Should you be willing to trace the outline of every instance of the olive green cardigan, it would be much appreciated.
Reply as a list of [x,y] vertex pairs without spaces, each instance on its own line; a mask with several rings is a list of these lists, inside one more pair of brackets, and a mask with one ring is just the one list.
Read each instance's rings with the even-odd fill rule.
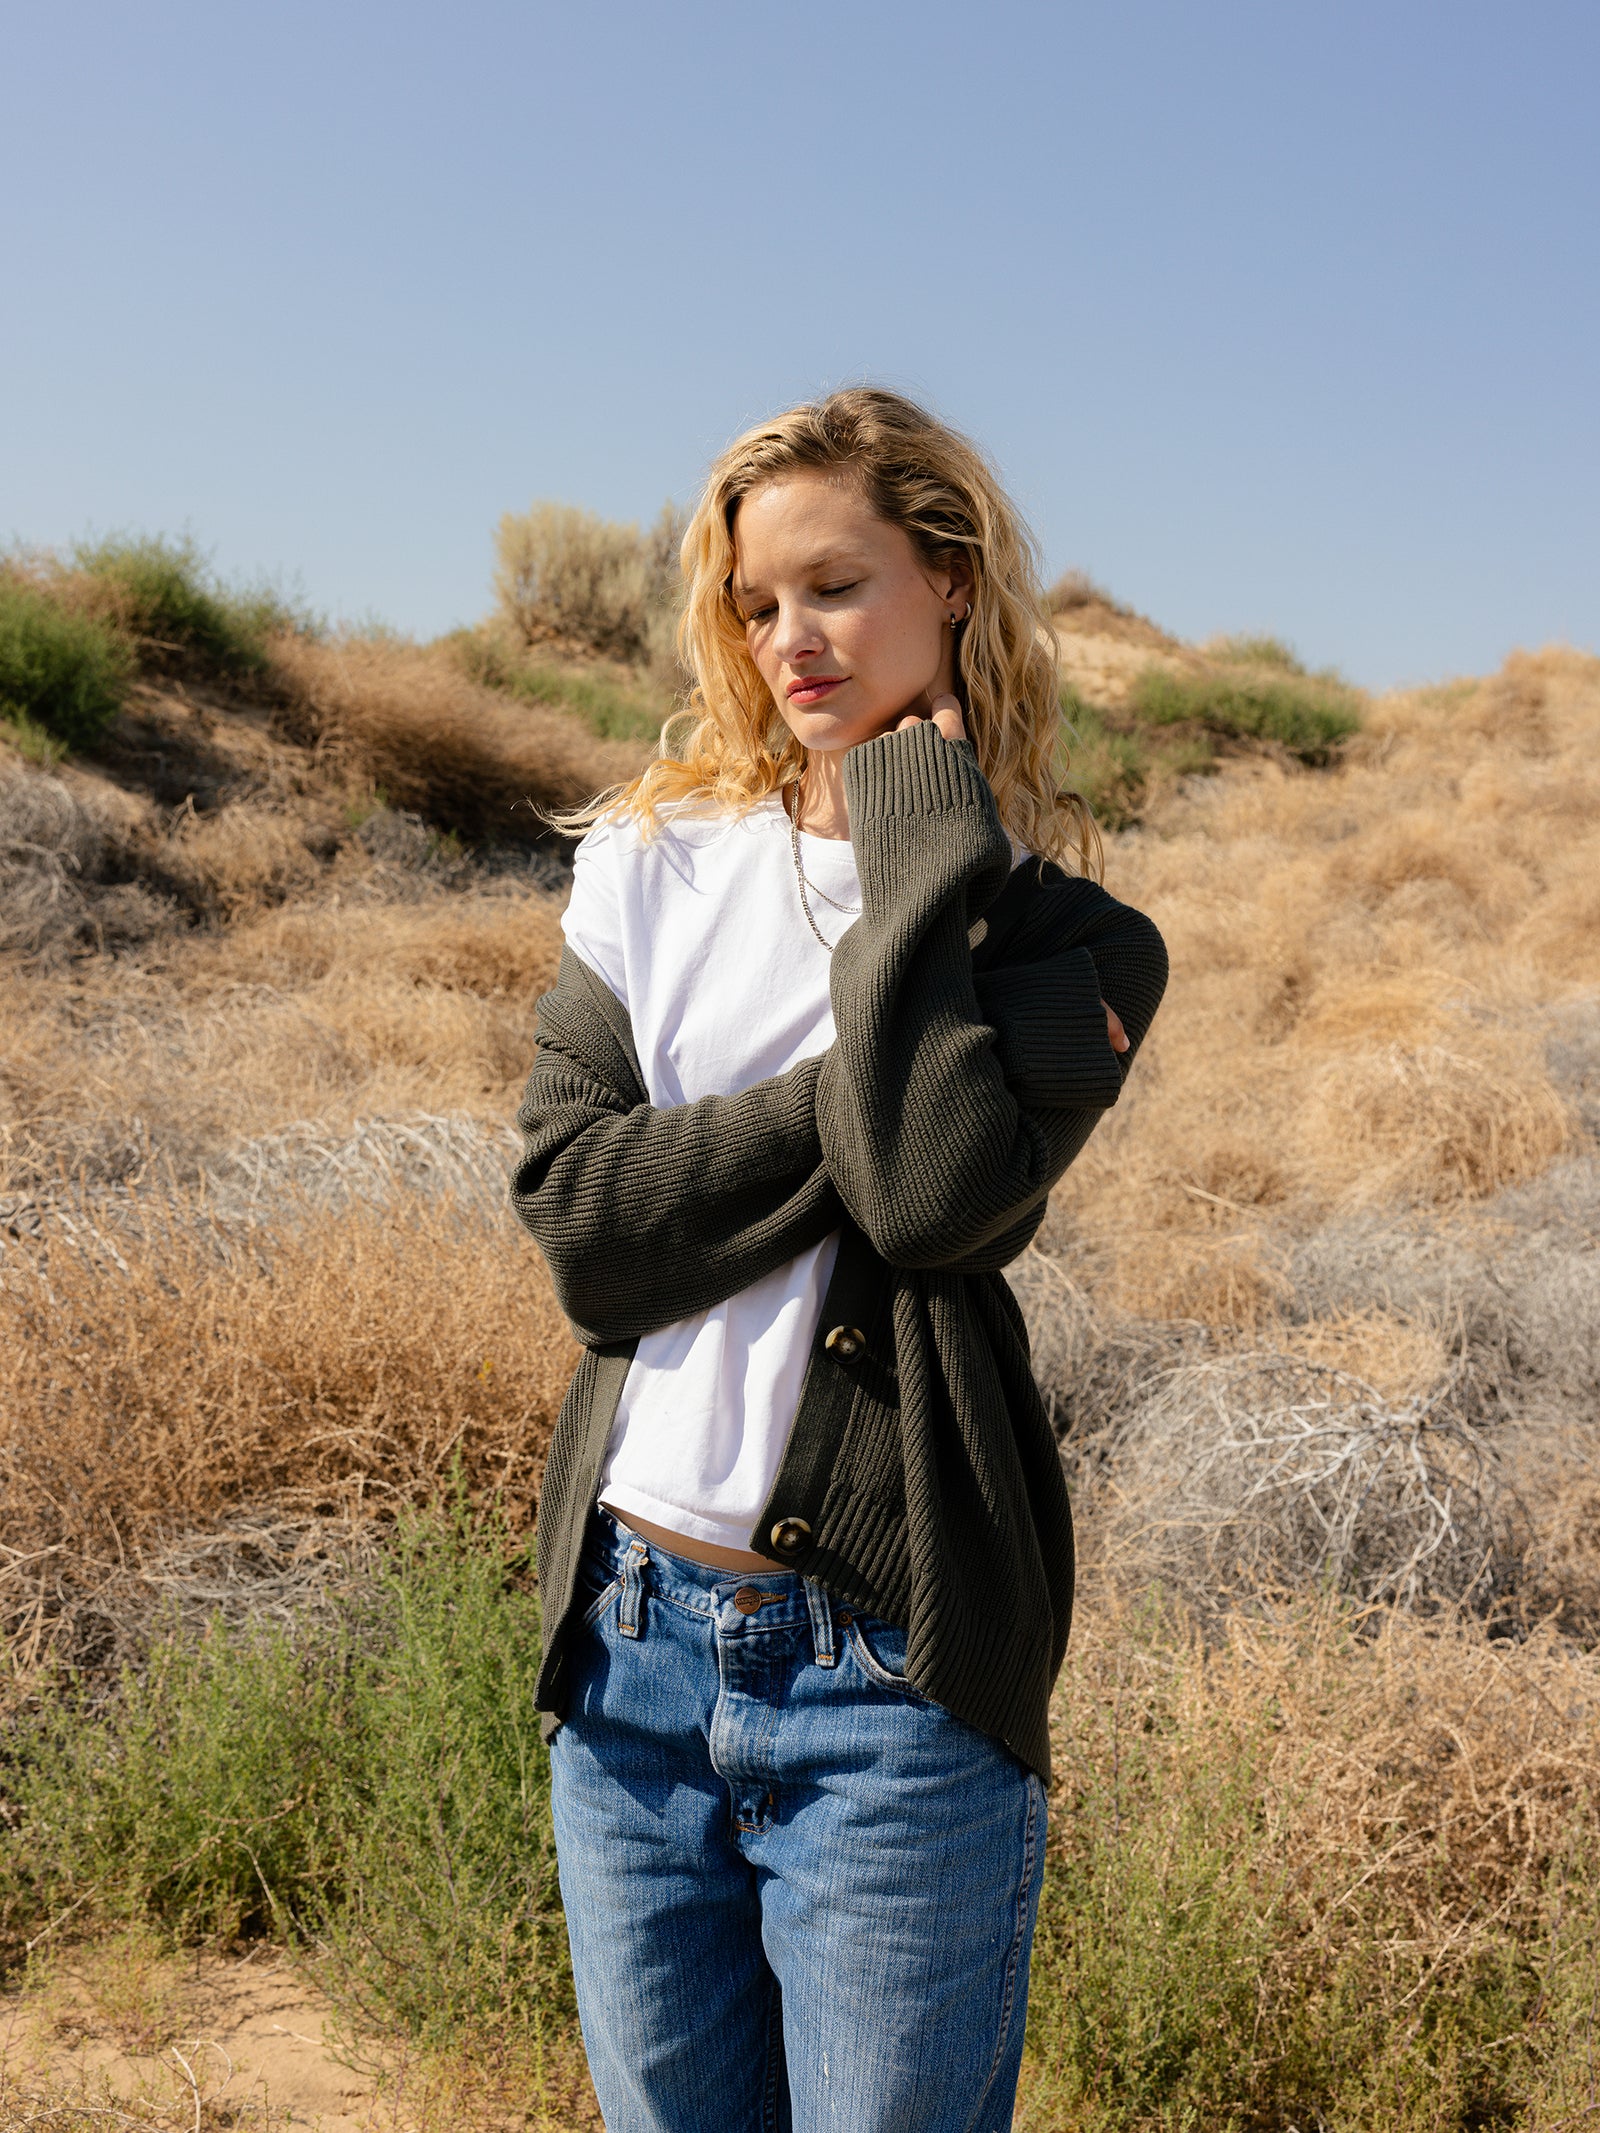
[[1042,1223],[1048,1193],[1119,1092],[1130,1057],[1111,1050],[1103,1002],[1115,1008],[1136,1050],[1165,989],[1167,955],[1155,926],[1092,883],[1034,859],[1017,866],[974,750],[926,723],[855,746],[844,758],[845,791],[864,906],[831,961],[835,1042],[826,1053],[740,1092],[658,1110],[647,1101],[625,1008],[570,948],[538,1010],[538,1052],[518,1118],[526,1142],[511,1198],[545,1253],[558,1296],[585,1348],[555,1429],[543,1486],[537,1545],[547,1644],[536,1698],[552,1731],[564,1707],[577,1564],[625,1376],[640,1336],[725,1300],[839,1229],[841,1241],[786,1452],[749,1546],[907,1630],[910,1683],[1048,1777],[1047,1701],[1066,1649],[1073,1589],[1073,1530],[1059,1453],[1030,1367],[1026,1325],[1001,1271]]

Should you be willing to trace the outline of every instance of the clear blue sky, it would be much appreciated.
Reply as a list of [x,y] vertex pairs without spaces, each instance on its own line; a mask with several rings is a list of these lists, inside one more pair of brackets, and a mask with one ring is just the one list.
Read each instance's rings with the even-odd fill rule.
[[870,377],[916,392],[987,445],[1030,516],[1052,571],[1076,563],[1182,634],[1265,626],[1374,686],[1493,667],[1514,643],[1600,640],[1600,15],[1593,0],[1124,1],[1120,6],[825,0],[806,6],[512,4],[512,0],[204,0],[59,0],[6,10],[7,123],[0,137],[0,536],[55,544],[92,529],[189,530],[229,575],[279,574],[322,610],[430,634],[484,611],[497,515],[549,495],[631,519],[691,496],[709,455],[744,422],[835,383]]

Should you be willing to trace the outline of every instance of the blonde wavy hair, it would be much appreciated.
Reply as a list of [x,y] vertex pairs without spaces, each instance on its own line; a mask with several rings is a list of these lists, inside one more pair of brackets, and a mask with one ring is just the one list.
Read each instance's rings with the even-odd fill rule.
[[1063,782],[1068,765],[1059,684],[1057,641],[1044,602],[1033,541],[992,468],[973,444],[908,399],[885,389],[855,386],[782,413],[742,434],[715,461],[680,548],[687,597],[678,628],[679,657],[694,682],[684,705],[663,727],[658,755],[638,776],[551,822],[572,834],[614,811],[634,817],[649,838],[663,803],[698,800],[739,815],[802,776],[808,754],[790,731],[747,649],[745,626],[733,600],[734,524],[742,501],[762,486],[802,471],[840,472],[858,481],[871,509],[906,533],[924,566],[936,572],[961,553],[972,575],[971,606],[956,642],[957,689],[967,730],[1007,831],[1033,853],[1098,878],[1101,843],[1087,803]]

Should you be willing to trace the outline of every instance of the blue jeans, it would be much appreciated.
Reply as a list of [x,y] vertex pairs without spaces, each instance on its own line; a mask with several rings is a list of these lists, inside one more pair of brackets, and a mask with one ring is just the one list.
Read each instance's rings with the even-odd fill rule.
[[997,2133],[1010,2126],[1023,2042],[1029,1956],[1041,1877],[1046,1815],[1043,1785],[1002,1747],[919,1695],[903,1680],[904,1631],[836,1607],[821,1586],[785,1570],[735,1576],[659,1550],[602,1512],[593,1515],[582,1575],[568,1714],[551,1743],[553,1809],[561,1880],[587,2055],[608,2133]]

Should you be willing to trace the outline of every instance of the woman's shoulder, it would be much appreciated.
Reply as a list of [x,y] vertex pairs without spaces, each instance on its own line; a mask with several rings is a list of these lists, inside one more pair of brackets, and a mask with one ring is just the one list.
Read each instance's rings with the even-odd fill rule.
[[618,872],[664,866],[677,871],[682,857],[720,844],[740,824],[757,825],[773,814],[779,804],[771,798],[736,813],[701,795],[658,801],[648,824],[630,810],[616,808],[598,818],[575,848],[575,865],[598,866],[607,871]]

